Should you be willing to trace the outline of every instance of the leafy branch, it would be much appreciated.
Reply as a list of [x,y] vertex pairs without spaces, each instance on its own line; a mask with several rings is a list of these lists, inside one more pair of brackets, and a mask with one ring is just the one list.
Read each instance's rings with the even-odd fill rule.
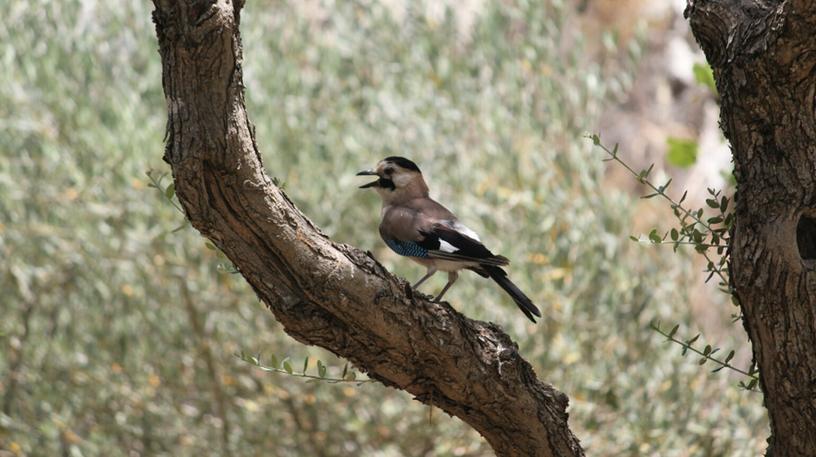
[[[707,282],[716,274],[720,280],[719,289],[730,296],[734,305],[738,304],[728,277],[728,265],[731,228],[734,223],[734,213],[728,211],[730,200],[722,192],[711,188],[707,189],[709,196],[706,200],[706,207],[717,211],[714,215],[706,217],[704,208],[691,209],[683,204],[689,192],[685,191],[680,199],[676,200],[667,194],[671,179],[662,185],[656,185],[648,178],[654,167],[654,164],[638,172],[618,156],[618,144],[610,149],[601,142],[599,135],[594,134],[588,137],[609,156],[603,161],[614,161],[634,176],[642,184],[650,188],[650,193],[641,197],[646,199],[659,197],[668,202],[679,223],[679,228],[672,228],[661,235],[656,228],[651,230],[645,239],[632,236],[632,240],[638,242],[648,242],[659,245],[672,245],[675,252],[682,244],[691,246],[706,259]],[[663,330],[658,322],[649,325],[652,329],[667,338],[667,342],[671,342],[680,345],[683,357],[690,352],[701,356],[698,362],[700,366],[710,361],[719,366],[713,370],[714,373],[726,368],[750,378],[748,382],[740,381],[739,386],[753,392],[759,383],[759,374],[755,363],[746,371],[734,366],[730,363],[736,351],[732,350],[723,358],[714,357],[721,350],[708,344],[699,349],[693,345],[701,335],[684,340],[679,339],[675,336],[679,328],[679,324],[668,331]],[[716,251],[716,261],[711,251]],[[738,314],[734,321],[740,319]]]
[[[184,214],[183,210],[180,206],[173,198],[175,194],[175,184],[171,182],[168,186],[163,186],[163,180],[169,175],[165,172],[161,172],[161,173],[151,169],[146,172],[146,174],[150,182],[147,187],[156,188],[166,201],[172,205],[180,212]],[[175,231],[179,230],[181,228],[174,230]]]
[[[652,191],[648,194],[641,197],[645,199],[659,197],[667,201],[680,224],[679,228],[673,228],[661,235],[656,228],[651,230],[646,239],[654,244],[672,244],[675,251],[682,245],[690,245],[707,260],[707,282],[716,274],[719,279],[720,290],[734,297],[728,276],[728,249],[730,238],[730,230],[734,222],[733,212],[728,212],[730,199],[719,191],[708,188],[709,197],[705,204],[718,212],[710,217],[705,217],[703,208],[691,209],[683,205],[688,193],[686,190],[680,199],[676,200],[667,194],[667,190],[671,184],[671,178],[664,185],[657,185],[648,179],[654,164],[638,172],[619,157],[617,144],[611,149],[601,142],[599,135],[595,134],[589,136],[595,146],[600,148],[610,156],[603,161],[615,161]],[[710,250],[716,250],[717,260],[713,259]],[[634,241],[641,242],[641,238],[631,237]]]
[[713,347],[707,343],[701,350],[694,346],[694,344],[702,334],[698,333],[694,337],[684,340],[680,339],[675,336],[679,329],[679,323],[670,329],[672,330],[667,331],[661,328],[659,321],[650,323],[651,328],[666,338],[668,342],[672,342],[681,346],[682,356],[686,356],[690,351],[702,357],[698,361],[698,365],[704,365],[708,360],[719,366],[711,371],[714,373],[726,368],[735,372],[742,374],[750,379],[747,383],[740,381],[739,386],[750,391],[755,390],[759,380],[759,375],[757,367],[754,363],[747,371],[734,366],[730,362],[733,358],[735,354],[734,350],[729,351],[725,358],[719,358],[714,356],[721,348]]
[[260,354],[254,355],[249,355],[243,352],[235,354],[237,358],[258,368],[266,372],[277,373],[295,377],[305,378],[310,382],[319,381],[331,384],[342,383],[354,383],[358,385],[376,382],[372,379],[357,379],[357,372],[349,368],[349,362],[346,362],[339,377],[332,377],[328,376],[328,367],[322,361],[318,359],[316,364],[317,374],[307,374],[310,358],[305,357],[301,371],[295,371],[292,365],[292,361],[287,357],[279,361],[275,355],[271,355],[269,365],[264,365],[261,361]]

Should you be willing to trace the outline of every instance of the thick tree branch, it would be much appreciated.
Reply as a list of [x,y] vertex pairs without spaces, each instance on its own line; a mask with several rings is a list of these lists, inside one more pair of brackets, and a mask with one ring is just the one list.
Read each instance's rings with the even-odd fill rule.
[[241,5],[226,0],[192,1],[155,0],[154,17],[163,65],[163,84],[169,112],[165,158],[172,168],[177,194],[191,223],[226,254],[283,325],[286,332],[302,342],[320,346],[348,359],[383,384],[408,391],[421,401],[441,408],[478,429],[500,456],[582,456],[583,452],[567,425],[567,396],[537,380],[532,368],[517,352],[517,345],[495,325],[467,319],[445,304],[436,304],[413,294],[408,285],[391,275],[367,253],[331,241],[301,213],[265,173],[244,104],[241,65],[241,44],[238,26]]
[[751,341],[771,422],[768,456],[816,456],[816,324],[816,179],[816,4],[811,0],[697,0],[689,2],[686,13],[693,31],[713,68],[721,98],[721,127],[732,145],[735,176],[738,182],[731,250],[730,279],[744,315],[743,323]]

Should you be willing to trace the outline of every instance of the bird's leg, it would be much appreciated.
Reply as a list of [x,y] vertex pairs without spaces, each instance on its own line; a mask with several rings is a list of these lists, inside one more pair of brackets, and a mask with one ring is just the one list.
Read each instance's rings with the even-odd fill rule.
[[448,281],[442,290],[433,301],[438,303],[446,292],[451,286],[458,278],[458,273],[454,271],[450,271],[452,272],[448,272]]
[[436,273],[437,269],[433,267],[428,267],[427,270],[426,274],[417,282],[412,286],[412,288],[417,289],[420,285],[434,274]]

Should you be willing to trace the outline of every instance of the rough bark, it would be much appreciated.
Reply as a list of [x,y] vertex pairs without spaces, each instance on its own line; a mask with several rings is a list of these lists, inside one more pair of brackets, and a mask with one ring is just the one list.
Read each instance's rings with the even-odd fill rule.
[[714,70],[721,101],[721,126],[732,147],[737,187],[735,213],[736,217],[731,246],[730,274],[761,377],[761,386],[771,425],[768,456],[816,456],[816,248],[816,92],[816,4],[811,0],[690,0],[685,12],[692,29]]
[[309,221],[265,174],[243,99],[239,23],[242,1],[218,0],[154,0],[154,17],[163,67],[163,84],[169,114],[164,158],[172,168],[176,192],[192,225],[227,255],[291,336],[304,343],[320,346],[348,359],[383,384],[409,392],[420,401],[439,407],[476,428],[500,456],[583,456],[583,452],[567,425],[567,396],[537,379],[530,365],[517,353],[517,345],[495,325],[466,319],[446,304],[431,303],[426,297],[415,295],[407,284],[388,273],[371,255],[347,245],[334,243]]

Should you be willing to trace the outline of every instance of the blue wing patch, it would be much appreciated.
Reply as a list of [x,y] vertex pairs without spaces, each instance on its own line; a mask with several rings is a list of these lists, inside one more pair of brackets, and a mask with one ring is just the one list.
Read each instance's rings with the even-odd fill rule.
[[385,239],[386,244],[396,253],[403,256],[416,257],[421,257],[423,258],[428,257],[428,249],[421,246],[416,242],[412,241],[403,241],[391,239]]

